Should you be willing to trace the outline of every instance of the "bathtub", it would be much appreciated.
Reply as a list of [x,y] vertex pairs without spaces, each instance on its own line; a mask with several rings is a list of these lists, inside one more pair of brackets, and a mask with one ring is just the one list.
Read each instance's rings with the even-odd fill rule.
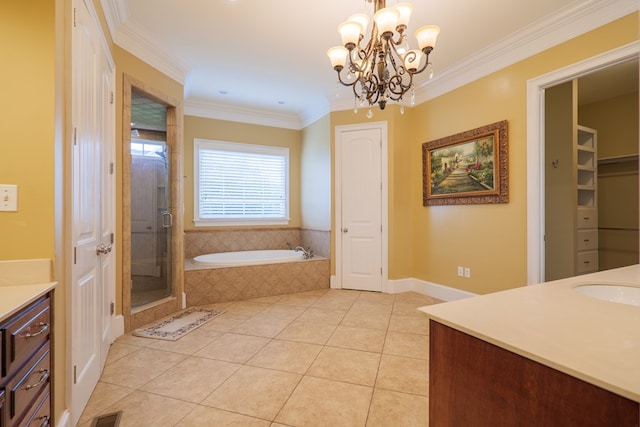
[[198,265],[213,267],[227,267],[284,263],[301,260],[304,260],[303,253],[285,249],[283,250],[259,250],[241,251],[217,253],[201,255],[195,257],[194,262]]

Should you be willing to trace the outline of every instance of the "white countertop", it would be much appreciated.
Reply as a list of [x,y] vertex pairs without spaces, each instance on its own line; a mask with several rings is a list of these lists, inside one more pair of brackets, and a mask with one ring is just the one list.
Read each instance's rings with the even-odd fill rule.
[[51,280],[51,260],[47,259],[34,259],[32,260],[10,260],[0,261],[0,319],[5,319],[18,311],[27,304],[45,294],[54,288],[57,283]]
[[429,317],[438,322],[625,397],[640,403],[640,307],[601,300],[579,294],[573,288],[579,284],[594,283],[622,284],[640,286],[640,265],[627,267],[559,280],[421,308]]

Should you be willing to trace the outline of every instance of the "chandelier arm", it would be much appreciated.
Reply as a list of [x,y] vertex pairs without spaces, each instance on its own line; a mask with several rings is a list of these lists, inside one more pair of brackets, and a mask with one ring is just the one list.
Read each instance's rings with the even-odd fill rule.
[[338,77],[338,82],[345,86],[353,86],[359,81],[357,78],[352,82],[350,83],[343,81],[342,77],[341,72],[338,71],[337,73]]
[[[398,74],[392,76],[389,80],[388,89],[390,94],[397,95],[395,96],[389,95],[389,98],[395,101],[400,100],[404,95],[410,89],[412,85],[412,80],[413,76],[409,72],[409,81],[407,85],[403,84],[404,78]],[[397,87],[400,90],[396,90]]]
[[429,54],[425,54],[426,58],[424,65],[418,70],[412,73],[410,72],[408,73],[412,75],[422,73],[430,64],[429,59]]

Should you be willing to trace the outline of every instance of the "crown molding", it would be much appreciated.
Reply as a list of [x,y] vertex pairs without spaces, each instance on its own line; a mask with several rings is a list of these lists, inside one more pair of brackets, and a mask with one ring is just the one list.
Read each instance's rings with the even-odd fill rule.
[[[575,2],[553,14],[528,26],[461,62],[438,73],[434,79],[426,81],[416,86],[416,104],[420,104],[472,82],[497,71],[629,14],[639,10],[638,0],[589,0],[585,2]],[[353,109],[353,98],[342,96],[323,103],[318,103],[298,114],[287,114],[253,108],[226,105],[200,100],[185,100],[185,114],[209,118],[299,130],[332,111]],[[141,29],[129,20],[125,0],[101,0],[113,42],[183,85],[190,69],[189,65],[169,54],[152,41],[152,37],[144,34]]]
[[423,83],[416,87],[416,103],[419,104],[444,94],[562,43],[637,11],[639,7],[637,0],[591,0],[580,4],[572,4],[544,19],[538,21],[524,28],[505,39],[445,70],[432,80]]
[[298,114],[292,113],[283,113],[275,112],[271,110],[252,108],[215,103],[200,99],[186,99],[184,113],[186,115],[215,119],[259,125],[297,130],[301,130],[303,125]]
[[112,40],[114,40],[118,27],[125,22],[128,16],[128,10],[126,6],[125,0],[101,0],[101,4]]
[[121,24],[118,28],[113,42],[171,78],[184,85],[186,75],[191,68],[187,63],[176,57],[170,54],[158,45],[152,42],[153,38],[142,31],[139,26],[129,20]]

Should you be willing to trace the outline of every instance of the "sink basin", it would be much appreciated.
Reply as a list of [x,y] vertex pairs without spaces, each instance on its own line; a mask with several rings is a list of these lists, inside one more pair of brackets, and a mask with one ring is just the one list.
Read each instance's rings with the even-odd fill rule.
[[575,291],[583,295],[607,301],[631,305],[638,306],[640,307],[640,287],[618,284],[583,284],[575,287]]

